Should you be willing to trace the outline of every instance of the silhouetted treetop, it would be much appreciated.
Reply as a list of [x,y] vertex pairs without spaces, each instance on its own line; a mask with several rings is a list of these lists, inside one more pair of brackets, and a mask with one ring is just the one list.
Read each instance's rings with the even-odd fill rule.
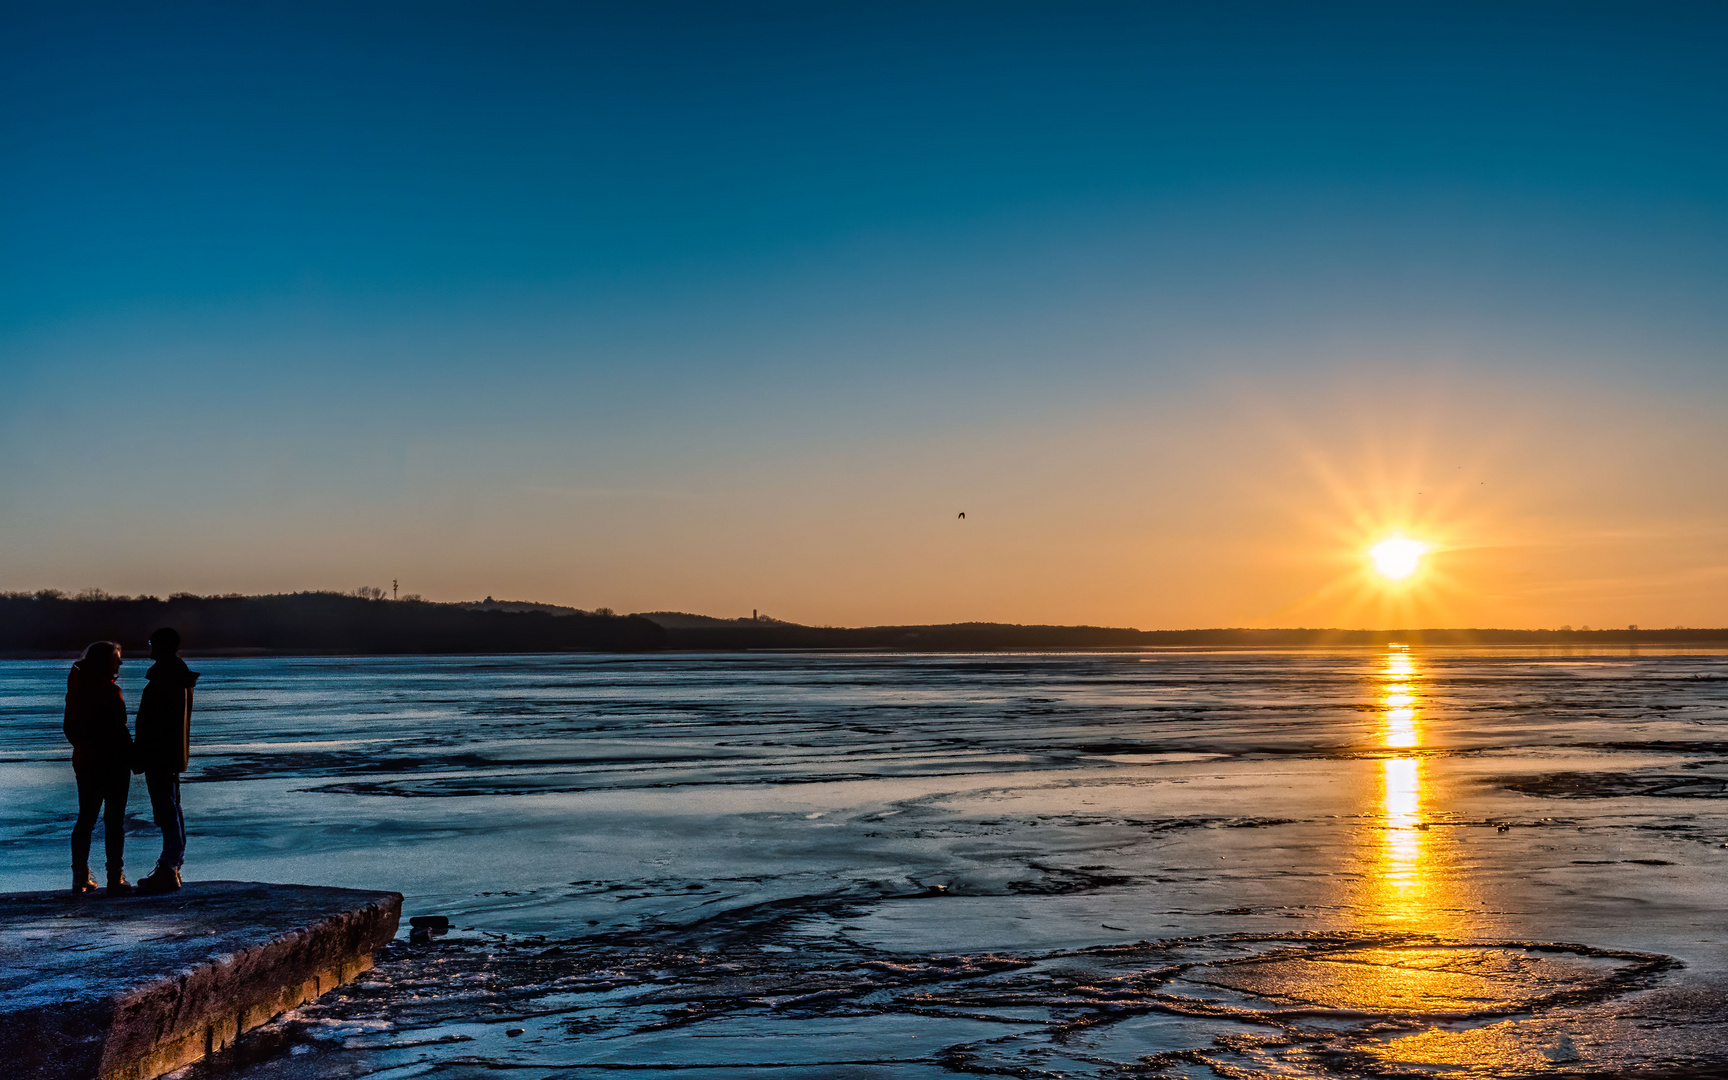
[[579,614],[556,615],[535,611],[478,610],[458,605],[317,592],[262,596],[201,597],[178,593],[167,600],[86,595],[76,599],[46,592],[0,595],[0,650],[11,652],[70,652],[93,640],[114,639],[128,649],[142,649],[149,631],[167,624],[179,629],[189,651],[242,651],[357,654],[515,652],[574,650],[634,651],[664,648],[664,630],[647,619]]

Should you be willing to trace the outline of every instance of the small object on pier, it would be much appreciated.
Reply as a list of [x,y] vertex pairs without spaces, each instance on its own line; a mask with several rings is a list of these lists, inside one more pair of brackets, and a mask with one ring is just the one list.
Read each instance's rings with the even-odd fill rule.
[[410,917],[409,922],[412,928],[409,935],[409,941],[413,944],[429,944],[434,937],[443,935],[448,932],[450,926],[448,917],[440,915],[423,915]]

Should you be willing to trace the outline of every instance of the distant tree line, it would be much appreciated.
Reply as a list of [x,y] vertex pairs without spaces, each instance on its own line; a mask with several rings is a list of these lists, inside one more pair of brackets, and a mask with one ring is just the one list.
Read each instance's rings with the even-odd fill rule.
[[722,625],[667,625],[667,648],[690,650],[781,649],[887,649],[913,651],[952,651],[1086,649],[1195,646],[1214,647],[1375,646],[1397,643],[1412,645],[1584,645],[1728,642],[1728,629],[1520,630],[1474,629],[1371,630],[1238,628],[1146,631],[1125,628],[977,623],[857,628],[815,627],[784,623],[756,625],[740,620]]
[[686,650],[703,651],[849,649],[944,652],[1182,647],[1243,647],[1437,645],[1617,645],[1728,642],[1728,629],[1588,629],[1572,630],[1430,629],[1417,630],[1223,629],[1145,631],[1129,628],[978,623],[852,628],[810,626],[755,619],[724,620],[672,612],[619,616],[604,607],[591,612],[523,602],[433,603],[414,596],[389,601],[378,588],[349,593],[315,592],[260,596],[117,597],[93,589],[70,597],[55,591],[0,594],[0,651],[13,655],[75,653],[92,640],[116,640],[129,650],[142,650],[149,631],[168,624],[181,631],[189,652],[372,654]]
[[188,651],[365,654],[531,652],[573,650],[636,651],[665,648],[665,632],[656,624],[640,617],[477,610],[458,605],[324,592],[255,596],[114,597],[91,591],[72,597],[46,592],[0,595],[0,650],[12,653],[65,653],[79,650],[92,640],[113,639],[129,650],[143,650],[149,631],[166,624],[180,630]]

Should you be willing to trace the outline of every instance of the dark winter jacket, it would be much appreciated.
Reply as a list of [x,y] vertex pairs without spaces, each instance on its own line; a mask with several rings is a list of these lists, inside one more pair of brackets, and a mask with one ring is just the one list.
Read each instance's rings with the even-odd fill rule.
[[136,723],[136,744],[132,766],[136,772],[183,772],[189,765],[190,716],[194,686],[200,674],[191,671],[179,656],[156,660],[146,673],[147,682],[141,696]]
[[121,690],[111,675],[87,673],[81,661],[74,664],[68,680],[63,727],[66,737],[73,747],[74,770],[80,772],[123,770],[129,766],[132,744],[127,727],[127,711]]

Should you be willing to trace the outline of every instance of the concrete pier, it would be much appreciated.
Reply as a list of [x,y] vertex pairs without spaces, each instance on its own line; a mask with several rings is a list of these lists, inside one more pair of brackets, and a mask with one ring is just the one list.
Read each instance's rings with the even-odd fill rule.
[[294,885],[215,881],[189,883],[180,891],[159,897],[74,898],[69,891],[0,895],[0,1075],[48,1080],[148,1080],[229,1046],[241,1033],[337,987],[371,966],[372,953],[396,934],[402,901],[401,894]]

